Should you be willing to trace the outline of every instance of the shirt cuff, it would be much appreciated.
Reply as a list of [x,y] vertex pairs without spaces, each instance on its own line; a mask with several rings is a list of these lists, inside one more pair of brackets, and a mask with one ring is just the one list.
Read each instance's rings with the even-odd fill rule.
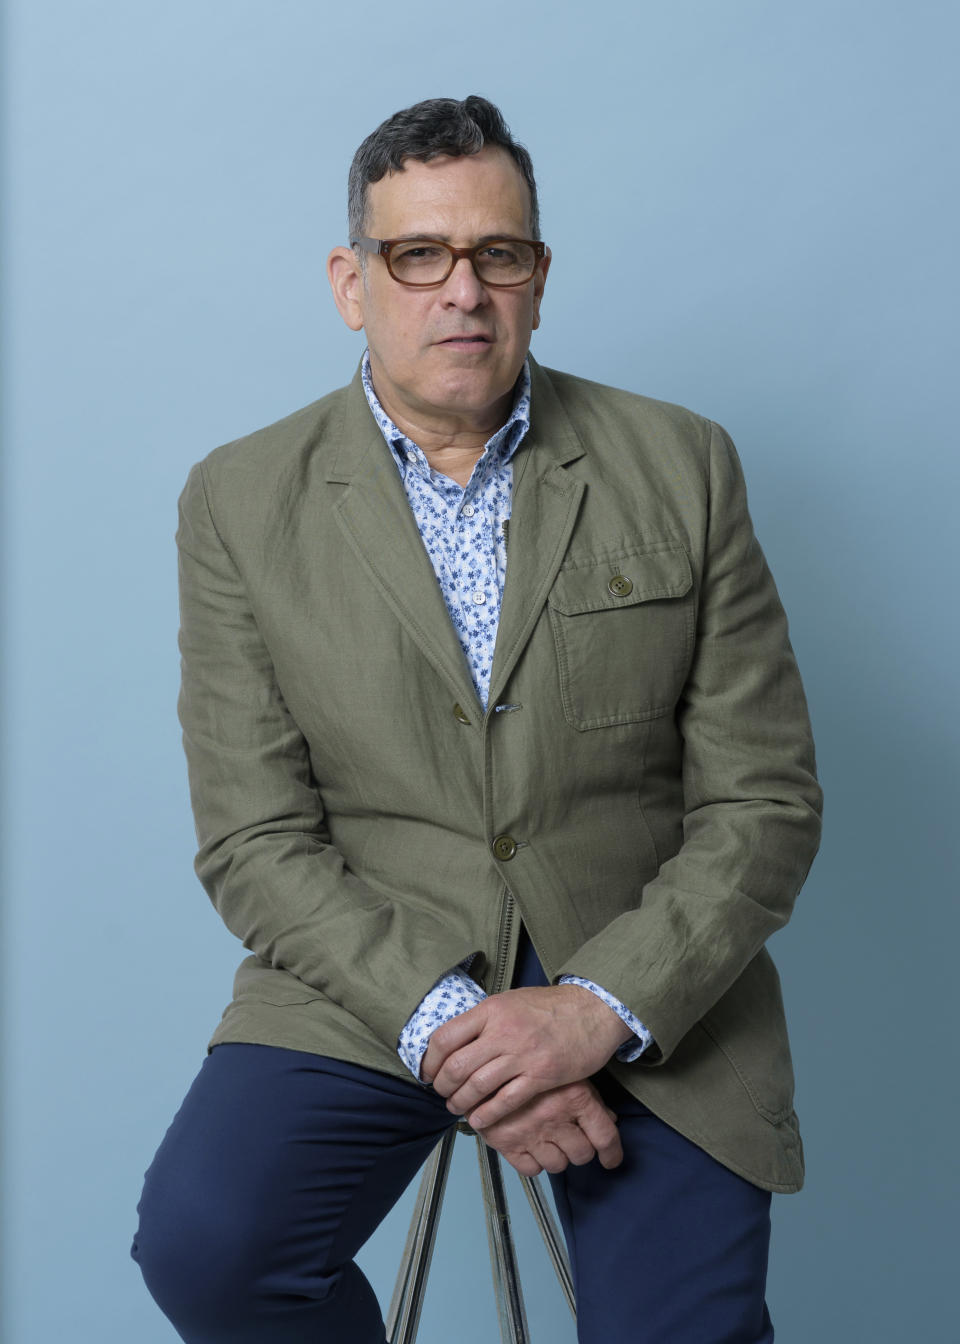
[[634,1038],[623,1043],[615,1052],[615,1057],[623,1062],[631,1062],[637,1059],[653,1042],[652,1034],[646,1026],[619,1000],[600,986],[589,980],[573,975],[562,975],[558,983],[579,985],[593,992],[625,1022],[634,1034]]
[[460,968],[469,963],[470,958],[437,981],[408,1019],[400,1034],[397,1047],[400,1058],[417,1080],[421,1082],[420,1067],[432,1033],[443,1024],[484,1000],[488,995]]

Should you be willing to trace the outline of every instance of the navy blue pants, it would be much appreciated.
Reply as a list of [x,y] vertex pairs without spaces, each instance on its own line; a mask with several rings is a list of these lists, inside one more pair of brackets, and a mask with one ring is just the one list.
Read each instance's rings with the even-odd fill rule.
[[[186,1344],[384,1344],[381,1306],[353,1258],[406,1188],[452,1119],[441,1096],[414,1083],[327,1057],[270,1046],[225,1043],[209,1053],[146,1174],[132,1252],[152,1295]],[[550,1177],[575,1276],[579,1344],[769,1344],[774,1335],[764,1300],[771,1196],[726,1169],[664,1123],[613,1081],[599,1074],[593,1079],[617,1115],[625,1161],[608,1172],[596,1160]],[[514,986],[547,983],[527,937],[523,937]]]

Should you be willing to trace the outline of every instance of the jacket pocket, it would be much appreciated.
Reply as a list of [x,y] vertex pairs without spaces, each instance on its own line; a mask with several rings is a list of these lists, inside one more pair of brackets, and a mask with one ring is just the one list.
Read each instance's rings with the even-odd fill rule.
[[683,687],[692,654],[695,618],[692,574],[688,553],[678,542],[662,541],[619,550],[604,556],[570,562],[560,570],[547,600],[557,655],[560,690],[565,717],[574,728],[583,730],[654,719],[672,712]]
[[235,974],[233,989],[234,1001],[252,1001],[278,1007],[301,1005],[327,997],[291,973],[281,969],[272,967],[257,956],[251,956],[242,961]]

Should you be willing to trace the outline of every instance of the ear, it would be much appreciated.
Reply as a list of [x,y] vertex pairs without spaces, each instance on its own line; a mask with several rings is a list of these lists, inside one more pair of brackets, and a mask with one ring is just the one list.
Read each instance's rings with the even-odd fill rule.
[[359,260],[353,250],[344,246],[337,246],[330,252],[327,262],[327,274],[336,306],[345,323],[351,330],[358,331],[363,328],[363,277]]
[[545,250],[545,255],[538,265],[533,278],[533,312],[532,327],[535,331],[540,326],[540,305],[552,256],[551,250],[548,245]]

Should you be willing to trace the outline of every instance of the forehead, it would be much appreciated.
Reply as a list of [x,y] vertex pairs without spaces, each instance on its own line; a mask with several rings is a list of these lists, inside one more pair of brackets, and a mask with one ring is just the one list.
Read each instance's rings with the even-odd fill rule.
[[518,167],[507,152],[498,147],[486,147],[476,155],[439,156],[427,162],[407,159],[401,171],[391,173],[368,187],[368,228],[374,237],[394,237],[412,233],[433,235],[452,241],[458,237],[479,238],[500,232],[527,235],[529,228],[530,193]]

